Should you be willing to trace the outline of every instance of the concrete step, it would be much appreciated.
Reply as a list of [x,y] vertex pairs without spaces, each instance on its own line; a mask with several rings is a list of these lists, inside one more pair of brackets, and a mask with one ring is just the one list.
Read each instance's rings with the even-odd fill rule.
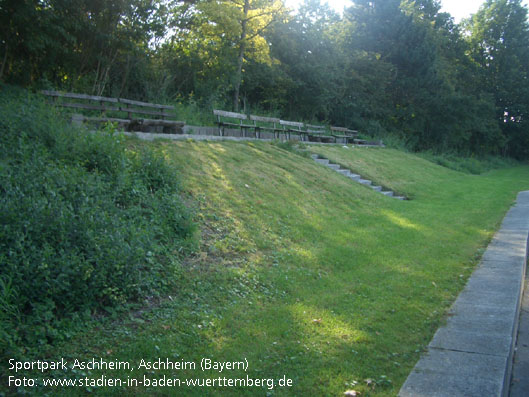
[[316,154],[312,154],[311,157],[313,159],[317,162],[330,168],[355,181],[370,187],[375,191],[379,192],[389,197],[393,197],[399,200],[406,200],[406,198],[402,196],[395,196],[393,191],[382,191],[382,187],[373,185],[371,180],[363,179],[360,175],[352,173],[349,169],[341,168],[339,164],[331,163],[329,159],[321,158]]

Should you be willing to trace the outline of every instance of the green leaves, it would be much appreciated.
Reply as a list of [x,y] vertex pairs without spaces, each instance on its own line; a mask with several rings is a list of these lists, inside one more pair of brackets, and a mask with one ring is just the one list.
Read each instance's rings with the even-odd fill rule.
[[[180,251],[189,249],[193,241],[194,225],[178,194],[177,176],[160,155],[151,149],[137,151],[137,155],[126,150],[119,136],[73,129],[57,118],[47,116],[54,111],[36,99],[5,90],[0,94],[0,117],[11,122],[0,125],[1,148],[0,199],[0,248],[2,263],[0,278],[0,335],[8,335],[0,339],[0,350],[14,354],[23,346],[30,347],[51,342],[62,336],[62,324],[91,312],[121,305],[125,302],[159,294],[174,286],[179,274]],[[29,112],[19,111],[26,108],[33,110]],[[33,333],[34,327],[43,331]]]
[[481,89],[493,96],[496,109],[496,120],[505,138],[501,147],[504,152],[519,158],[526,158],[529,154],[529,126],[527,125],[529,116],[529,24],[527,20],[527,9],[521,5],[521,0],[488,0],[472,18],[467,24],[472,59],[479,65]]

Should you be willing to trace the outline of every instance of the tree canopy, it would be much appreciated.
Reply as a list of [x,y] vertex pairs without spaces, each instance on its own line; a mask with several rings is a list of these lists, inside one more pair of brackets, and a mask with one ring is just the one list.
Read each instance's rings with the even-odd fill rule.
[[123,96],[141,100],[194,101],[206,109],[214,106],[249,112],[257,111],[288,118],[325,122],[355,128],[379,136],[396,136],[414,150],[449,150],[478,155],[491,153],[529,158],[529,26],[526,8],[517,0],[486,0],[476,14],[458,25],[448,13],[441,12],[438,0],[356,0],[340,15],[318,0],[306,0],[297,12],[288,9],[282,0],[1,0],[0,5],[0,79],[5,82],[38,88],[49,87],[100,95]]

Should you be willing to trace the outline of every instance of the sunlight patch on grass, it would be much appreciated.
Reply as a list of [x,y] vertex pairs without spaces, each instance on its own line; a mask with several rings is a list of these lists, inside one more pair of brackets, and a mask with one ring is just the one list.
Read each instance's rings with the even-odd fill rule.
[[400,227],[421,231],[425,229],[420,225],[413,223],[409,220],[401,216],[399,216],[395,213],[391,211],[386,210],[382,210],[381,213],[385,216],[386,216],[389,221],[398,226]]
[[340,341],[345,341],[357,343],[366,342],[369,338],[368,334],[360,330],[355,329],[352,323],[345,322],[340,316],[333,313],[332,310],[323,310],[319,308],[300,303],[296,303],[290,307],[294,319],[303,326],[304,330],[303,334],[305,335],[304,343],[315,343],[331,345],[331,340]]
[[[112,324],[108,333],[97,332],[86,341],[69,344],[78,354],[80,345],[90,354],[100,345],[112,345],[121,357],[135,357],[140,352],[148,353],[154,344],[161,349],[153,353],[162,356],[177,353],[193,361],[206,353],[220,360],[233,360],[246,356],[251,363],[253,374],[271,376],[287,374],[296,381],[291,390],[277,390],[277,395],[342,395],[348,382],[370,379],[380,380],[378,387],[357,386],[363,395],[380,396],[395,395],[477,262],[480,250],[489,240],[518,190],[529,189],[529,167],[520,167],[471,176],[446,169],[410,154],[388,149],[367,150],[313,145],[309,148],[372,179],[385,186],[413,196],[416,200],[405,202],[390,200],[300,155],[265,142],[159,142],[153,143],[130,142],[130,146],[146,144],[161,150],[181,176],[182,192],[195,207],[196,219],[202,230],[201,250],[190,258],[181,288],[173,294],[173,301],[153,310],[142,325]],[[248,390],[214,389],[224,395],[252,395]],[[128,339],[113,336],[116,329],[128,332]],[[186,390],[187,395],[203,395],[203,390]]]

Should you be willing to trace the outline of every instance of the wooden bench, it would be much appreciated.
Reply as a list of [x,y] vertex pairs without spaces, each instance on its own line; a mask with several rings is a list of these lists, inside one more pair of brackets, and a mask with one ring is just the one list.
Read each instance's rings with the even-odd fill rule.
[[219,135],[224,137],[224,131],[226,126],[231,127],[237,127],[241,132],[244,137],[246,137],[246,132],[250,129],[254,129],[254,125],[242,123],[248,120],[248,116],[245,114],[233,112],[218,110],[214,109],[213,113],[216,117],[216,122],[219,128]]
[[335,139],[337,143],[338,139],[343,139],[343,143],[354,143],[354,140],[358,134],[358,131],[347,129],[349,128],[330,126],[331,134]]
[[309,141],[326,143],[335,142],[335,138],[331,135],[326,135],[326,126],[317,125],[305,124],[307,136]]
[[280,125],[282,125],[284,130],[287,135],[289,140],[290,140],[291,136],[292,133],[300,135],[300,140],[302,141],[307,137],[307,133],[303,130],[304,124],[300,122],[294,122],[290,121],[280,120]]
[[255,129],[256,135],[259,139],[261,131],[269,131],[273,133],[275,139],[279,139],[279,135],[285,132],[284,128],[280,124],[280,119],[271,117],[267,117],[254,115],[250,115],[250,120],[253,121],[253,128]]
[[[166,133],[182,133],[185,122],[174,120],[175,110],[174,106],[150,103],[121,98],[115,98],[72,93],[66,93],[45,90],[41,92],[45,95],[53,98],[53,103],[58,106],[69,108],[100,112],[100,116],[87,116],[79,114],[74,114],[72,118],[72,122],[79,123],[87,122],[92,123],[116,123],[118,127],[129,131],[158,132],[157,129],[161,128],[161,132]],[[108,117],[107,112],[121,115]],[[151,116],[151,118],[143,118],[137,114]],[[69,102],[63,102],[64,98]]]

